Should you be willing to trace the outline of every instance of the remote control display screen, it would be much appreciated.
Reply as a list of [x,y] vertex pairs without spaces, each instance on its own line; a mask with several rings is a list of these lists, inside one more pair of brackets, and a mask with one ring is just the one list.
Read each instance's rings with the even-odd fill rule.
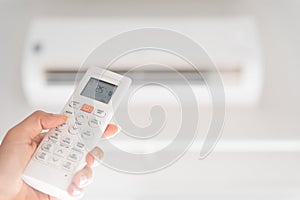
[[90,78],[90,79],[86,85],[81,93],[81,95],[107,104],[110,100],[117,87],[117,86],[110,83],[99,80],[95,78]]

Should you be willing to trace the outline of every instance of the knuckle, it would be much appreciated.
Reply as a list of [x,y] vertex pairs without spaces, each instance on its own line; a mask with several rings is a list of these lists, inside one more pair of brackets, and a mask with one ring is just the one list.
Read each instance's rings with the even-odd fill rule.
[[97,147],[95,147],[92,151],[91,153],[94,157],[96,160],[101,160],[103,158],[104,154],[103,150],[101,148]]
[[84,171],[85,169],[85,173],[89,178],[93,177],[93,171],[90,167],[86,166],[85,165]]
[[41,110],[37,110],[33,112],[32,115],[36,116],[40,116],[45,114],[45,112]]

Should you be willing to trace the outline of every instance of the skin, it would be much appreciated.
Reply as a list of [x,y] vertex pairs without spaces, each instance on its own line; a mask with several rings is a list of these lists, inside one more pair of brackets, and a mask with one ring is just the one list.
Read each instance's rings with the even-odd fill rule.
[[[57,199],[34,189],[29,186],[23,181],[21,177],[24,170],[41,140],[42,140],[45,134],[40,134],[42,130],[54,128],[62,124],[67,120],[67,116],[47,113],[40,111],[36,111],[20,123],[8,131],[0,147],[0,200],[57,200]],[[95,160],[101,159],[103,155],[102,149],[96,148],[87,154],[86,159],[86,166],[74,175],[72,184],[70,185],[68,190],[69,194],[77,198],[82,196],[84,188],[91,182],[93,175],[92,167],[95,163]],[[118,126],[110,124],[103,135],[105,137],[110,137],[118,132]]]

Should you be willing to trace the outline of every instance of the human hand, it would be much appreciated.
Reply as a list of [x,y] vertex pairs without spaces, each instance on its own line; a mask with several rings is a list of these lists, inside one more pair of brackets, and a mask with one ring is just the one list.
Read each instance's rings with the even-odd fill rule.
[[[38,145],[42,140],[45,134],[41,134],[41,130],[54,128],[64,123],[68,118],[64,115],[58,115],[46,113],[42,111],[36,111],[19,124],[9,130],[2,142],[0,148],[0,200],[56,200],[55,198],[36,190],[25,183],[22,179],[22,174],[36,149]],[[101,159],[103,153],[101,149],[96,148],[87,154],[86,159],[86,166],[74,175],[72,183],[67,190],[71,196],[78,197],[82,195],[82,190],[91,182],[93,174],[92,167],[94,165],[95,159]],[[104,132],[104,137],[108,137],[117,133],[118,127],[110,124]]]

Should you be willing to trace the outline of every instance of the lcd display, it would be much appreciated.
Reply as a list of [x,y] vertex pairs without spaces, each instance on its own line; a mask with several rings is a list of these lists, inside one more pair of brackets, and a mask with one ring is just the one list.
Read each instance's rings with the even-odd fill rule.
[[116,85],[96,79],[97,78],[90,78],[88,82],[81,93],[81,95],[107,104],[110,100],[117,87]]

